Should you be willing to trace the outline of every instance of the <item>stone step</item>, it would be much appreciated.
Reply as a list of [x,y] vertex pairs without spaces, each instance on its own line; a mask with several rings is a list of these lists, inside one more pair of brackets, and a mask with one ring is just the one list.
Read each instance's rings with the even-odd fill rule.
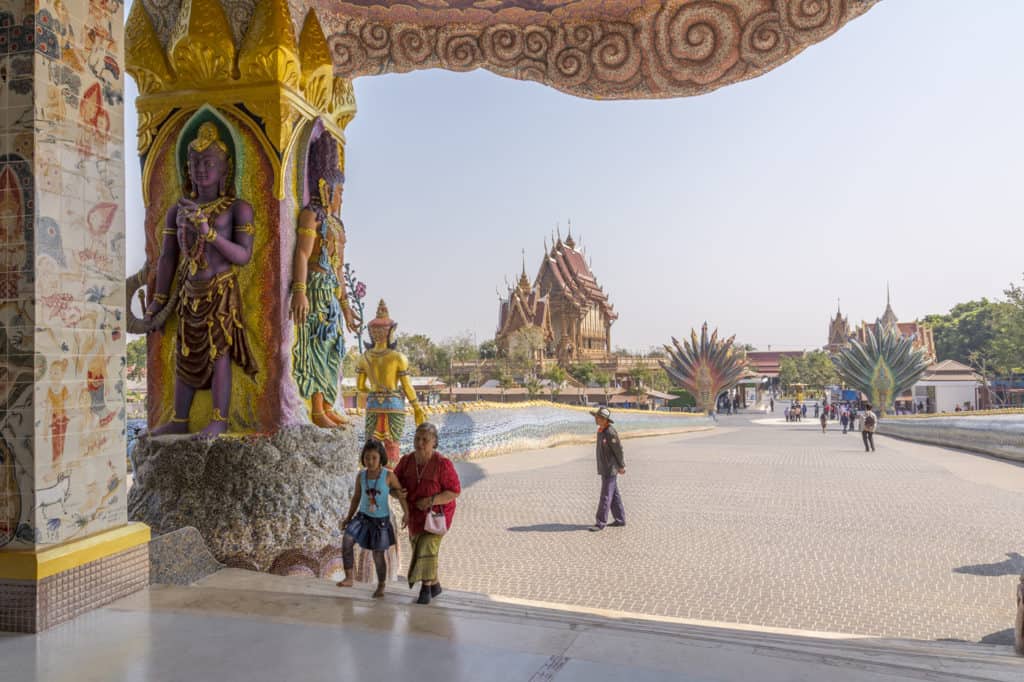
[[943,680],[1001,680],[1019,682],[1024,678],[1024,657],[1017,656],[1009,646],[957,642],[886,639],[852,634],[795,630],[651,616],[643,614],[587,609],[569,605],[533,601],[446,589],[429,607],[413,604],[419,589],[409,590],[404,583],[389,583],[387,596],[381,601],[371,597],[375,585],[358,583],[352,588],[337,588],[333,582],[314,578],[277,576],[227,568],[194,584],[196,588],[251,591],[342,599],[368,607],[373,603],[408,614],[410,619],[426,609],[443,613],[451,618],[507,623],[527,623],[555,631],[588,632],[624,642],[646,642],[646,646],[716,648],[792,661],[794,666],[823,664],[862,671],[867,675],[891,675],[912,679]]

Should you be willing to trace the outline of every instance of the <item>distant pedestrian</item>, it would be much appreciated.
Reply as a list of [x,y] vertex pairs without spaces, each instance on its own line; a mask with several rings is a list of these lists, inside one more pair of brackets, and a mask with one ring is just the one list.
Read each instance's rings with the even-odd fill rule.
[[801,417],[806,417],[807,415],[807,405],[802,403],[801,408]]
[[610,410],[603,406],[591,413],[598,427],[596,449],[597,469],[602,481],[601,493],[594,526],[590,527],[590,531],[601,531],[606,526],[608,513],[610,508],[614,521],[610,524],[614,527],[625,526],[625,512],[617,484],[617,476],[626,474],[623,451],[620,439],[614,427]]
[[770,408],[771,412],[774,412],[774,400],[772,397],[770,400]]
[[828,421],[828,416],[826,412],[822,412],[819,418],[820,422],[823,435],[826,431]]
[[819,418],[819,404],[815,402],[814,410],[814,414],[815,418]]
[[849,421],[849,416],[847,412],[843,411],[840,417],[840,421],[842,428],[842,433],[845,435],[847,432]]
[[874,452],[875,448],[873,440],[873,435],[875,431],[877,420],[877,414],[872,410],[872,406],[869,404],[865,406],[865,411],[862,420],[862,430],[861,428],[862,437],[866,451]]

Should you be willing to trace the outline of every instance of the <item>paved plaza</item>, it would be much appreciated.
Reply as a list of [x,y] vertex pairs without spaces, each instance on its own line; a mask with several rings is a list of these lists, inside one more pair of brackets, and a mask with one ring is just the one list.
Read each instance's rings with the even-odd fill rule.
[[843,436],[836,426],[823,436],[816,419],[789,425],[781,419],[742,416],[721,417],[716,431],[626,441],[627,475],[619,480],[627,512],[627,527],[590,533],[599,487],[592,446],[578,446],[515,454],[459,464],[465,485],[456,520],[442,550],[442,581],[451,588],[524,599],[706,621],[889,637],[1012,643],[1015,585],[1024,568],[1024,467],[981,456],[878,437],[876,454],[865,453],[858,433]]

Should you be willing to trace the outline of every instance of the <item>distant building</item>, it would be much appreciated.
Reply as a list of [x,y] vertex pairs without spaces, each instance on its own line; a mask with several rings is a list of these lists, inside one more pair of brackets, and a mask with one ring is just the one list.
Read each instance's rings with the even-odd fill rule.
[[866,343],[869,332],[875,332],[879,323],[883,329],[895,329],[904,337],[913,337],[913,347],[924,350],[927,359],[933,363],[937,360],[933,331],[930,327],[917,321],[907,322],[900,322],[892,308],[890,296],[887,289],[886,308],[877,322],[863,322],[851,333],[848,321],[837,308],[836,317],[830,320],[828,342],[823,348],[830,353],[836,353],[848,346],[850,338],[855,338],[862,343]]
[[495,340],[500,353],[506,353],[512,336],[521,329],[530,325],[539,329],[545,340],[544,357],[554,358],[564,366],[583,361],[602,362],[611,358],[610,328],[618,316],[583,255],[578,249],[570,232],[564,242],[559,236],[549,251],[545,243],[545,255],[534,283],[530,284],[525,272],[525,264],[517,285],[499,302],[499,325]]
[[531,285],[525,271],[525,264],[516,287],[508,289],[507,298],[501,299],[499,306],[499,325],[495,340],[499,354],[506,355],[509,351],[510,340],[516,332],[528,327],[534,327],[538,329],[544,341],[545,348],[554,348],[554,338],[551,325],[548,298],[540,294],[539,288],[535,285]]
[[979,375],[970,367],[953,360],[947,360],[929,366],[913,388],[913,405],[909,406],[923,412],[954,412],[958,407],[962,409],[976,409],[979,405],[979,390],[981,383]]
[[829,354],[835,354],[848,345],[851,334],[848,318],[843,316],[838,306],[835,318],[829,324],[828,344],[824,348]]

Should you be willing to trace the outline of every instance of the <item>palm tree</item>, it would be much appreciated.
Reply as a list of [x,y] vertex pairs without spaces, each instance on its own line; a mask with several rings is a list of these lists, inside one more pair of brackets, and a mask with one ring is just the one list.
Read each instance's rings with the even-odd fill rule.
[[746,354],[733,347],[734,336],[724,340],[719,340],[717,329],[708,337],[708,324],[704,322],[699,340],[695,330],[691,330],[691,339],[682,343],[673,337],[673,347],[665,345],[670,362],[660,361],[661,365],[676,385],[684,388],[693,395],[700,410],[707,411],[714,408],[716,397],[724,391],[737,385],[746,368]]
[[914,336],[904,337],[895,327],[887,327],[877,320],[874,330],[869,328],[866,341],[862,343],[856,339],[850,339],[850,345],[836,355],[833,361],[840,376],[847,384],[869,396],[872,405],[883,415],[890,409],[895,399],[918,380],[929,364],[923,349],[914,349]]

